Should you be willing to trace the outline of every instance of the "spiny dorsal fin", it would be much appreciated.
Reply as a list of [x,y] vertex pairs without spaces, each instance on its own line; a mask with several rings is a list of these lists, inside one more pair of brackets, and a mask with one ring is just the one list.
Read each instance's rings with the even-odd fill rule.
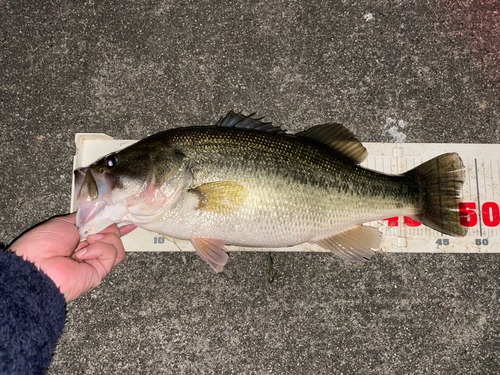
[[329,124],[318,125],[296,134],[299,137],[312,139],[327,146],[346,157],[354,163],[358,164],[365,160],[368,154],[365,148],[355,137],[350,130],[339,124],[331,123]]
[[235,112],[231,110],[225,117],[221,117],[215,126],[226,127],[230,127],[244,129],[250,129],[269,132],[272,133],[280,133],[285,134],[285,131],[284,131],[278,127],[273,126],[271,122],[265,122],[261,121],[264,117],[258,118],[251,118],[256,114],[254,113],[247,116]]

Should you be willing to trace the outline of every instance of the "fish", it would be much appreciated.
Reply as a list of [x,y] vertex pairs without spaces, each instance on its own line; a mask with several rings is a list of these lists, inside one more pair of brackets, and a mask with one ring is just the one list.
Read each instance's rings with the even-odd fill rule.
[[220,272],[228,261],[227,246],[278,248],[308,243],[317,245],[353,262],[365,261],[374,255],[380,246],[382,235],[379,229],[361,224],[394,216],[407,216],[444,234],[458,237],[466,235],[468,229],[460,224],[459,206],[461,189],[464,181],[464,166],[458,153],[442,154],[400,175],[391,175],[359,166],[368,155],[366,149],[346,126],[335,123],[321,124],[292,135],[260,118],[231,111],[214,125],[178,127],[149,136],[119,151],[106,155],[87,167],[75,170],[75,188],[78,203],[77,226],[82,239],[115,223],[119,225],[132,224],[144,229],[177,239],[190,241],[196,251],[216,272]]

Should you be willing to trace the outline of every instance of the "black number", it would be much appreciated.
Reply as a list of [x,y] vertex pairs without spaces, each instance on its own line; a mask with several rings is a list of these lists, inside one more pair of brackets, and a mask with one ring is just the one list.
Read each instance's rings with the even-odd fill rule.
[[487,246],[489,242],[488,243],[488,239],[476,239],[475,242],[475,244],[479,246],[482,245]]
[[446,246],[450,244],[449,241],[449,239],[438,239],[436,242],[437,245],[442,245]]
[[165,238],[163,237],[154,237],[154,243],[157,244],[157,243],[162,244],[165,242]]

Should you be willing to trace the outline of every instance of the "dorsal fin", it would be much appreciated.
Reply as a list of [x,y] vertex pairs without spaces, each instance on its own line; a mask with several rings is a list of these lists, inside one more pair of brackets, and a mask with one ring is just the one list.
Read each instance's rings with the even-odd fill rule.
[[312,139],[327,146],[346,157],[354,163],[358,164],[365,160],[368,154],[365,148],[356,138],[351,131],[346,128],[342,125],[334,123],[330,123],[328,124],[318,125],[296,134],[299,137]]
[[228,127],[258,130],[259,131],[264,131],[272,133],[280,133],[285,134],[285,131],[284,131],[278,127],[273,126],[271,122],[265,122],[261,121],[264,117],[258,118],[251,118],[256,114],[254,113],[247,116],[235,112],[231,110],[225,117],[221,117],[215,126]]

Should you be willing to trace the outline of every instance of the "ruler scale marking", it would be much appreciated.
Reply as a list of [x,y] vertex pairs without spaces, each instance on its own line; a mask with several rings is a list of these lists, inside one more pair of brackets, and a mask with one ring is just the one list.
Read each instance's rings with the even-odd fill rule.
[[482,237],[482,225],[481,221],[482,215],[480,201],[481,203],[480,196],[479,181],[478,177],[477,160],[478,159],[474,159],[475,165],[475,177],[476,181],[477,197],[477,206],[479,218],[478,219],[480,236]]

